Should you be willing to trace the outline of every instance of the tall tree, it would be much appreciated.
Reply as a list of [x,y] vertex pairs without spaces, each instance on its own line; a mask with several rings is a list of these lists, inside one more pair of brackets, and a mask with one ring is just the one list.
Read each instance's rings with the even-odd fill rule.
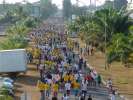
[[117,33],[113,36],[111,45],[109,46],[108,46],[107,50],[108,48],[107,53],[107,59],[108,63],[112,63],[113,61],[117,60],[121,61],[124,65],[126,67],[129,61],[129,58],[132,53],[133,53],[133,50],[132,45],[133,47],[132,42],[132,38],[131,40],[132,36],[132,35],[125,36],[125,35],[121,33]]
[[67,19],[71,18],[72,12],[72,7],[71,0],[63,0],[63,15],[66,20],[69,20]]
[[[128,64],[129,60],[129,58],[133,58],[132,53],[133,55],[133,29],[132,24],[133,26],[133,22],[130,18],[128,13],[126,13],[126,10],[119,11],[114,9],[102,9],[98,11],[97,11],[93,14],[90,16],[81,16],[74,21],[70,26],[71,27],[70,30],[76,31],[78,30],[81,39],[83,38],[87,45],[88,44],[90,43],[95,45],[97,48],[103,52],[105,52],[107,56],[106,60],[108,64],[111,64],[112,62],[117,60],[122,62],[124,65]],[[105,50],[105,49],[107,49],[106,53]],[[106,27],[106,31],[105,33],[105,29]]]
[[51,0],[41,0],[41,15],[42,19],[46,19],[50,16],[56,13],[57,9],[57,6],[54,4],[52,4]]
[[103,6],[105,8],[109,8],[109,9],[114,7],[114,3],[113,2],[115,1],[107,0],[106,0]]
[[80,7],[76,5],[72,5],[72,14],[79,16],[82,15],[86,14],[88,9],[86,6]]
[[114,7],[118,10],[123,9],[121,8],[126,8],[127,6],[127,2],[128,4],[127,0],[114,0]]

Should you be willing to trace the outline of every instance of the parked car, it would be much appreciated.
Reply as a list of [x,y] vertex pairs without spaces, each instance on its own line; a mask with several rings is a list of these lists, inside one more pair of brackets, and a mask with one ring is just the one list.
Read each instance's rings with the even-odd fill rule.
[[15,82],[10,78],[7,77],[3,78],[4,83],[5,82],[8,82],[13,84]]
[[0,95],[7,95],[14,96],[14,91],[13,93],[14,88],[14,84],[13,86],[14,82],[11,78],[6,77],[4,78],[5,77],[0,77]]

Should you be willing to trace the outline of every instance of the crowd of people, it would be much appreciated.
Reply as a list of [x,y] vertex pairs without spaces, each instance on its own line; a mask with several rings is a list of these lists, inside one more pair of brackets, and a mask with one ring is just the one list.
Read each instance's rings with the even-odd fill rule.
[[[59,94],[62,94],[61,97],[62,100],[70,100],[70,99],[72,95],[79,100],[92,100],[92,98],[91,94],[87,95],[88,87],[91,86],[101,87],[102,80],[100,74],[97,73],[96,70],[89,68],[89,66],[87,66],[87,63],[83,56],[83,54],[85,51],[82,47],[81,50],[78,42],[75,42],[75,46],[73,47],[77,47],[80,52],[80,54],[78,55],[74,53],[72,48],[68,48],[67,45],[66,41],[62,41],[64,42],[62,43],[61,39],[58,39],[59,42],[53,41],[53,37],[48,38],[47,47],[45,43],[45,46],[43,45],[37,47],[40,49],[41,53],[40,52],[39,62],[37,65],[37,69],[40,73],[40,81],[45,84],[46,88],[45,91],[40,90],[42,91],[39,91],[43,94],[45,92],[45,97],[46,95],[47,100],[51,98],[52,96],[52,100],[58,100],[59,96]],[[34,35],[40,36],[44,32],[48,33],[50,29],[51,31],[51,27],[46,27],[49,29],[47,30],[41,27],[39,30],[35,31],[30,35],[32,36],[36,36]],[[107,86],[110,94],[110,91],[112,95],[111,96],[112,99],[110,100],[115,100],[114,94],[114,92],[112,89],[112,83],[111,78],[109,81],[108,79]],[[86,53],[87,51],[88,53],[88,55],[92,55],[93,53],[94,48],[91,46],[86,49]],[[32,62],[32,55],[29,55],[31,59],[30,58],[30,62]],[[53,51],[55,51],[55,54],[53,54]],[[49,64],[47,63],[46,62],[46,61],[50,63]]]
[[[59,92],[60,93],[62,93],[62,100],[70,100],[71,95],[74,95],[76,99],[76,97],[80,98],[80,100],[85,100],[87,92],[88,86],[100,86],[101,84],[101,76],[93,69],[87,69],[87,65],[85,60],[84,60],[82,56],[77,55],[70,49],[66,47],[68,46],[64,46],[65,43],[64,42],[62,48],[61,45],[59,49],[58,47],[53,48],[47,47],[42,49],[41,57],[41,61],[48,61],[53,62],[55,63],[50,65],[44,64],[40,64],[38,70],[39,68],[40,74],[41,83],[42,82],[47,85],[46,94],[47,97],[53,96],[53,100],[57,100]],[[54,49],[58,49],[55,51],[60,52],[56,56],[51,54],[51,53],[53,50]],[[88,97],[91,98],[91,95]],[[92,99],[87,99],[90,100]]]

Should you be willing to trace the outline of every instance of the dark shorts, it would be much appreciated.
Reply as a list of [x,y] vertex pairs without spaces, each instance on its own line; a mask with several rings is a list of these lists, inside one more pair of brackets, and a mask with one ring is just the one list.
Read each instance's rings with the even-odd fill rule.
[[67,94],[70,95],[70,90],[67,90]]
[[82,94],[84,94],[84,97],[87,93],[87,91],[86,90],[82,90]]

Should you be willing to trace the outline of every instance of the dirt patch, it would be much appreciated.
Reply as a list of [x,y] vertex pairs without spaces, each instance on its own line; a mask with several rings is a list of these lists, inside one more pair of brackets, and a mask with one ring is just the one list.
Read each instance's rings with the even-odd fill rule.
[[14,100],[20,100],[21,97],[23,93],[27,93],[28,97],[32,100],[39,100],[40,96],[40,93],[36,86],[37,82],[39,79],[39,73],[36,69],[36,66],[32,65],[28,65],[28,70],[26,74],[24,74],[17,76],[16,82],[15,83],[15,87],[16,99]]

